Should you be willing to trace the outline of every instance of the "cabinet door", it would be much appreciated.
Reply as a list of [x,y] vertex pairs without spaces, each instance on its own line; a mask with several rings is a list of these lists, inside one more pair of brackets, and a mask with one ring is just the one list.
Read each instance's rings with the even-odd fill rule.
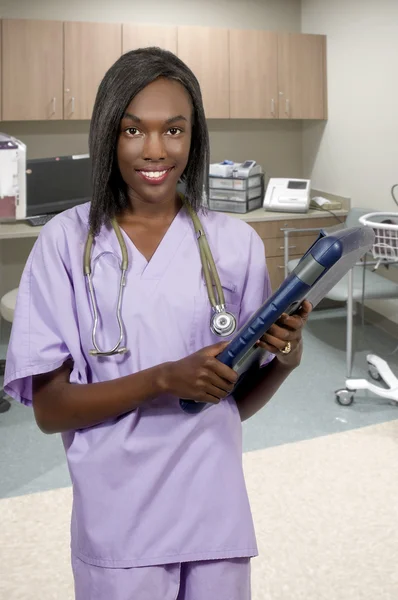
[[2,60],[3,120],[37,120],[62,119],[63,113],[63,26],[62,22],[27,20],[2,20]]
[[121,25],[110,23],[66,22],[64,26],[65,45],[64,64],[64,119],[90,119],[98,87],[106,72],[121,55]]
[[229,33],[227,29],[220,29],[216,28],[183,26],[178,28],[178,56],[189,66],[196,76],[200,84],[207,118],[229,118],[230,112],[229,67]]
[[174,26],[138,25],[130,23],[125,23],[122,27],[123,34],[122,49],[123,53],[132,50],[145,47],[156,46],[174,53],[177,54],[177,27]]
[[278,69],[279,91],[279,118],[286,119],[326,119],[327,115],[326,82],[326,37],[321,35],[284,33],[278,35]]
[[277,68],[277,58],[278,42],[277,33],[272,32],[249,30],[230,30],[230,96],[231,118],[251,118],[255,119],[268,118],[278,118],[278,91]]

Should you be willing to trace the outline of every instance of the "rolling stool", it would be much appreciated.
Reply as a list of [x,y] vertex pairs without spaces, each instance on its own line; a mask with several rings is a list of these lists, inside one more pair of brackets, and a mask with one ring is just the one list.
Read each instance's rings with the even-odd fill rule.
[[[14,314],[17,296],[18,292],[18,288],[16,288],[7,293],[1,298],[0,305],[0,313],[2,318],[7,322],[12,323],[13,321]],[[7,412],[10,408],[11,404],[7,399],[3,391],[0,396],[0,413]],[[4,374],[5,360],[1,360],[0,365],[1,370]]]

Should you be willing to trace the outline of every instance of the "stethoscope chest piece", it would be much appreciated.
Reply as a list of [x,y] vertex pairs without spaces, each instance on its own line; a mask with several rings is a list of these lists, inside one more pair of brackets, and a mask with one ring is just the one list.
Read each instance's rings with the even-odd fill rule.
[[210,325],[211,331],[215,334],[222,337],[226,337],[234,333],[236,329],[236,320],[235,316],[231,313],[227,311],[222,307],[221,307],[215,311],[211,318]]

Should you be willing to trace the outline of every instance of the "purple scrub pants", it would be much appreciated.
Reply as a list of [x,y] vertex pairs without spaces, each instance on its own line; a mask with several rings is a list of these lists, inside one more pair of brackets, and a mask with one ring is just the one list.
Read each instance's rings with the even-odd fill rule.
[[250,600],[251,596],[250,583],[250,559],[243,558],[186,563],[157,566],[130,568],[106,568],[94,566],[83,562],[79,558],[72,557],[72,565],[75,582],[75,600]]

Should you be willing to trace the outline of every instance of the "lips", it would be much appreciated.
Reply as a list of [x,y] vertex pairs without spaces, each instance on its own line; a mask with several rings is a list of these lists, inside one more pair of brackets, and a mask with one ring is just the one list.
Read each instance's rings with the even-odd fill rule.
[[170,173],[174,167],[166,169],[160,170],[153,169],[153,170],[144,169],[146,170],[137,170],[137,172],[141,177],[144,180],[148,183],[152,185],[163,183],[167,178]]

